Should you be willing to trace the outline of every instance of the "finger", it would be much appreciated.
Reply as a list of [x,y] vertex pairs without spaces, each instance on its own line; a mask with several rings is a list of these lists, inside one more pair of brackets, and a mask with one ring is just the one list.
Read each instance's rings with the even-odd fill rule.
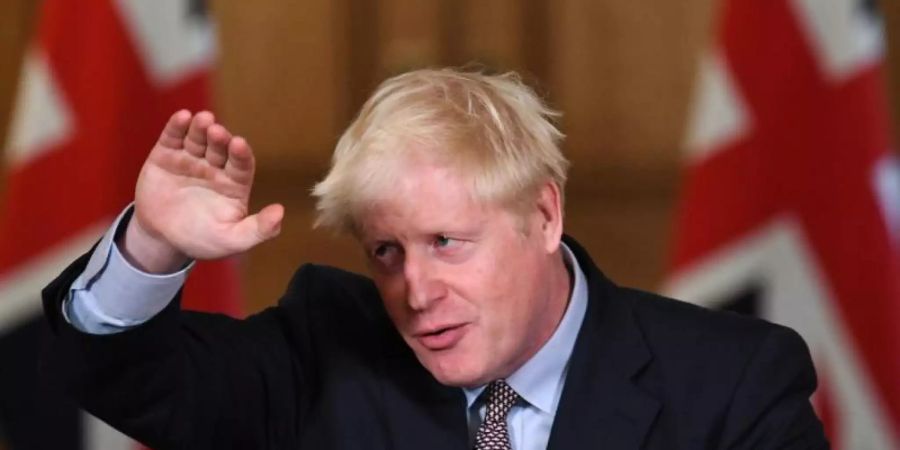
[[242,221],[235,225],[235,232],[236,239],[235,246],[243,251],[251,248],[260,243],[273,238],[277,236],[280,232],[284,214],[284,207],[280,204],[270,204],[255,214],[246,217]]
[[163,146],[172,149],[183,149],[184,139],[191,121],[192,114],[187,109],[183,109],[176,112],[170,117],[161,134],[158,143]]
[[206,110],[195,115],[192,120],[188,130],[184,145],[185,150],[194,156],[202,158],[206,152],[207,140],[207,130],[215,121],[214,115]]
[[252,182],[255,165],[255,160],[252,150],[246,140],[242,137],[236,136],[231,139],[227,148],[228,157],[225,167],[225,172],[227,176],[236,182],[243,184],[248,184]]
[[221,168],[225,166],[228,156],[228,151],[227,147],[232,139],[232,135],[222,126],[218,124],[213,124],[208,128],[207,135],[207,144],[205,158],[211,166]]

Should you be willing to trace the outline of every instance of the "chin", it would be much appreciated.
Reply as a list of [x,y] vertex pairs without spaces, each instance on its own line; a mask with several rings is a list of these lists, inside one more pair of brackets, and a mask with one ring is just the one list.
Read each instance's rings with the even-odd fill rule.
[[443,385],[448,386],[466,388],[473,388],[487,383],[479,378],[465,373],[444,372],[436,371],[430,371],[437,381]]
[[417,351],[417,356],[420,362],[432,375],[437,381],[444,385],[458,387],[473,387],[485,384],[484,377],[484,371],[480,364],[475,364],[472,358],[465,358],[464,355],[438,355],[425,350],[428,354],[419,354]]

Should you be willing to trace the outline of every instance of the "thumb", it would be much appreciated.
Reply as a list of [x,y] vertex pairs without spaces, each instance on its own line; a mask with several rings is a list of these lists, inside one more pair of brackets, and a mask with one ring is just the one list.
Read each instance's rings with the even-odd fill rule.
[[236,236],[238,241],[236,246],[246,250],[260,243],[275,237],[280,233],[281,225],[284,215],[284,207],[280,204],[270,204],[262,209],[257,213],[246,217],[235,225]]
[[275,237],[281,232],[281,226],[284,215],[284,207],[280,204],[270,204],[262,209],[256,214],[257,228],[260,235],[264,240],[267,240]]

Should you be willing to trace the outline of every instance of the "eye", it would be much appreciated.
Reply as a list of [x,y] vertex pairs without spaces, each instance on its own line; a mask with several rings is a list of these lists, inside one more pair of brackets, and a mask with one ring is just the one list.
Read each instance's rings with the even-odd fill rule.
[[385,244],[381,244],[377,246],[373,252],[373,256],[377,257],[375,258],[380,258],[384,256],[389,250],[389,246]]
[[386,242],[377,244],[371,251],[371,259],[379,265],[385,268],[389,268],[397,264],[402,257],[402,249],[395,243]]
[[372,253],[375,258],[382,259],[390,255],[396,251],[396,246],[389,244],[379,244]]
[[458,251],[466,241],[455,238],[443,234],[439,234],[434,236],[432,244],[433,249],[441,252],[445,254]]
[[460,263],[471,257],[475,248],[473,241],[462,236],[455,236],[451,237],[445,234],[435,234],[431,237],[430,248],[430,254],[439,260],[446,263]]
[[437,235],[434,243],[435,247],[442,248],[450,246],[453,242],[454,240],[444,235]]

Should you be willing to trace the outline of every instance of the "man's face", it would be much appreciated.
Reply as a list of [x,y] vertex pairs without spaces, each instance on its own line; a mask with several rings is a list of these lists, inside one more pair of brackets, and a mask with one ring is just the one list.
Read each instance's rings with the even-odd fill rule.
[[560,298],[560,282],[551,275],[561,262],[558,250],[559,236],[547,231],[545,216],[536,207],[534,214],[516,215],[504,208],[475,201],[466,186],[454,171],[430,162],[414,161],[404,166],[403,175],[387,198],[376,203],[361,219],[360,239],[369,258],[372,274],[392,321],[421,363],[444,385],[475,386],[509,375],[530,358],[553,333],[567,302],[567,281],[563,281],[564,296]]

